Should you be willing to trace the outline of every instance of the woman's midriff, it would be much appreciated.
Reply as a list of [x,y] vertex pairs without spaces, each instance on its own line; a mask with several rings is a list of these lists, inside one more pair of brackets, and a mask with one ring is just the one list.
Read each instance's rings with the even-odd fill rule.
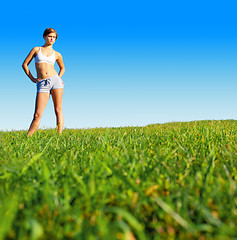
[[47,63],[36,63],[35,66],[36,66],[37,76],[38,79],[44,79],[48,78],[57,74],[56,70],[54,69],[54,65]]

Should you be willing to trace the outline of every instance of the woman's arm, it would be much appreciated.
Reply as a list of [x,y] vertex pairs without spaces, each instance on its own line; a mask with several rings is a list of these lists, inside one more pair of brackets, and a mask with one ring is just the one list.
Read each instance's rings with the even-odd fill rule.
[[62,77],[65,71],[65,67],[63,61],[62,55],[61,54],[57,52],[57,60],[56,60],[58,65],[60,69],[59,74],[58,74],[60,78]]
[[31,81],[35,83],[38,81],[36,80],[38,79],[34,78],[29,69],[28,66],[34,57],[36,52],[37,52],[38,48],[39,47],[34,47],[30,52],[24,61],[22,65],[22,67],[26,74],[31,80]]

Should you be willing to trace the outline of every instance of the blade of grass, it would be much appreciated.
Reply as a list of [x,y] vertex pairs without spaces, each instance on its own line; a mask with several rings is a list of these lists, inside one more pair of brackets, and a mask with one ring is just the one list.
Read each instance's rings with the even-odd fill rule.
[[10,230],[16,216],[18,208],[18,200],[16,195],[12,193],[11,197],[7,198],[2,204],[1,202],[0,211],[0,240],[5,239],[6,236],[9,231]]
[[122,217],[125,221],[127,221],[132,228],[135,229],[136,232],[139,237],[139,239],[144,240],[148,239],[147,238],[144,232],[144,226],[141,224],[139,222],[131,213],[121,208],[117,207],[107,207],[106,209],[107,211],[115,213]]
[[42,152],[40,153],[39,153],[33,156],[27,163],[23,168],[21,172],[21,175],[24,175],[31,166],[42,156],[43,152]]
[[111,170],[115,176],[116,176],[125,183],[125,185],[129,186],[131,188],[135,191],[139,193],[142,198],[149,202],[155,202],[167,213],[178,223],[188,231],[194,234],[195,234],[196,230],[185,220],[177,213],[173,210],[172,209],[169,205],[164,202],[161,198],[157,197],[153,199],[152,198],[148,198],[140,189],[133,184],[124,176],[116,170],[115,169],[111,169]]

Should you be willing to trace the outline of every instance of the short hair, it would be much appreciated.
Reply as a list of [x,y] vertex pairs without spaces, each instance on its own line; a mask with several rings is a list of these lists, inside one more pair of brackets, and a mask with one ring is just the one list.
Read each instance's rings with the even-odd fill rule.
[[43,34],[43,38],[44,37],[51,33],[55,33],[56,35],[56,40],[58,37],[56,30],[52,28],[49,28],[45,29],[45,30]]

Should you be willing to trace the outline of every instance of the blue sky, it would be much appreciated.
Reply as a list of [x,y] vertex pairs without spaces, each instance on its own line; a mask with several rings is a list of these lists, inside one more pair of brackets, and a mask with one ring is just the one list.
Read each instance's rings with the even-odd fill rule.
[[[0,130],[13,130],[28,129],[33,116],[36,87],[27,77],[22,70],[21,65],[26,56],[34,46],[41,46],[45,43],[42,35],[45,28],[50,27],[57,29],[59,37],[53,48],[63,55],[66,71],[63,77],[65,85],[63,108],[66,128],[118,127],[123,126],[143,126],[148,124],[169,122],[214,119],[237,119],[237,66],[237,20],[235,11],[236,7],[235,1],[131,1],[69,1],[59,2],[36,2],[32,1],[4,2],[0,11],[1,28],[0,37],[1,93],[0,98]],[[43,115],[40,128],[48,128],[55,127],[55,118],[51,98]],[[30,68],[35,76],[34,64],[32,61]]]

